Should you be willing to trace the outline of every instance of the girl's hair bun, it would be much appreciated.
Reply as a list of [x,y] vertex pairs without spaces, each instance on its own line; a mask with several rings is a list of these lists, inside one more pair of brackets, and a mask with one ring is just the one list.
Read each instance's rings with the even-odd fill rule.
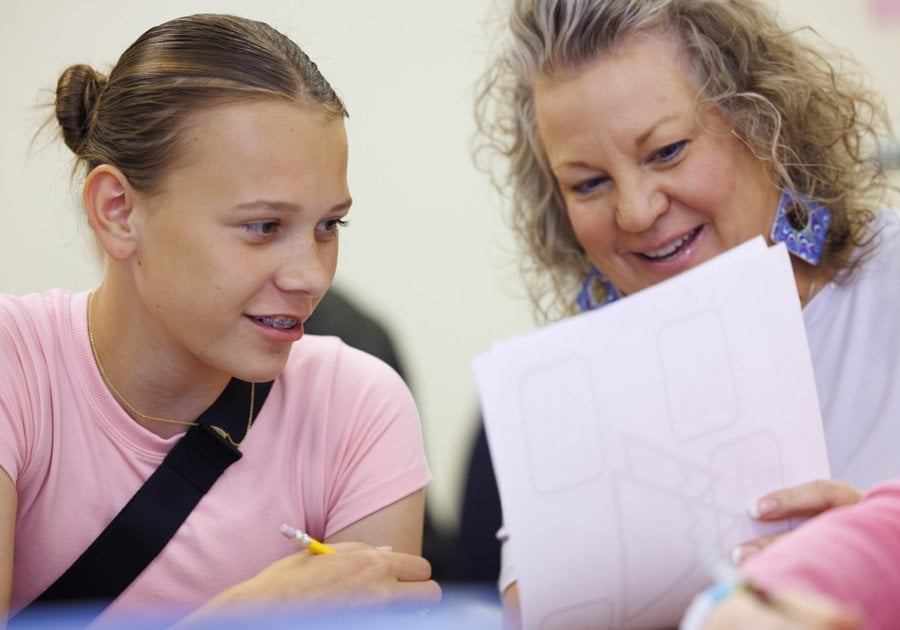
[[61,128],[65,143],[77,156],[81,150],[90,134],[91,124],[98,99],[106,83],[106,77],[87,65],[72,65],[61,74],[57,84],[55,110],[57,120]]

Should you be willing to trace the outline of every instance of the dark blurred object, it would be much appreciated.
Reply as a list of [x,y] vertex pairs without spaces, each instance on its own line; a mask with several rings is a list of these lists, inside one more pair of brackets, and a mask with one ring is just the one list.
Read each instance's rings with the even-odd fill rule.
[[331,288],[304,324],[304,331],[309,334],[338,336],[349,345],[378,357],[390,365],[409,383],[392,339],[386,328],[362,310],[336,288]]
[[[386,328],[356,305],[338,289],[331,287],[304,326],[304,332],[316,335],[333,335],[339,337],[347,344],[381,359],[390,365],[410,384],[409,379],[401,363],[397,349],[390,334]],[[426,509],[424,523],[422,555],[431,562],[434,579],[447,582],[458,581],[455,574],[453,540],[436,526]]]
[[500,568],[500,543],[495,536],[502,523],[502,515],[499,495],[483,423],[479,415],[477,426],[477,433],[473,442],[466,475],[457,541],[459,548],[465,551],[458,559],[456,570],[458,579],[463,582],[496,584]]

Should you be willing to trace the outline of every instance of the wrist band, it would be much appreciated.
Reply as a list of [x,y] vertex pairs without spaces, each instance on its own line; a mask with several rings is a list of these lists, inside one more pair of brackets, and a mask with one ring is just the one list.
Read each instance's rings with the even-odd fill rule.
[[709,615],[715,607],[741,587],[740,583],[733,580],[729,580],[716,583],[708,587],[693,598],[684,615],[679,626],[679,630],[700,630]]
[[770,603],[770,598],[767,592],[763,589],[750,582],[728,579],[713,584],[694,597],[684,614],[678,630],[700,630],[713,609],[736,591],[743,591],[750,594],[761,602]]

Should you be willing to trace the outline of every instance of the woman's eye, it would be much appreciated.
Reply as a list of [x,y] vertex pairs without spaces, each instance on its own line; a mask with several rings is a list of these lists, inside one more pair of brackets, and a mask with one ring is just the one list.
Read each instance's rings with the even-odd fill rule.
[[261,222],[254,222],[245,225],[245,229],[253,235],[256,236],[269,236],[275,234],[278,230],[280,226],[279,221],[263,221]]
[[654,158],[662,162],[667,162],[672,160],[679,156],[687,144],[687,140],[683,140],[666,146],[661,149],[655,154]]
[[571,190],[578,195],[586,195],[591,193],[604,183],[606,182],[608,178],[604,176],[596,176],[576,183],[571,186]]

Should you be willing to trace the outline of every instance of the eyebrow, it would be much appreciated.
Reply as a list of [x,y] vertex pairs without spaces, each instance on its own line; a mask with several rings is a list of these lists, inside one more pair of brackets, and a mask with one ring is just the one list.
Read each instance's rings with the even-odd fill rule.
[[[237,209],[256,209],[261,208],[278,212],[285,212],[298,213],[303,209],[301,205],[288,202],[259,199],[252,201],[238,204]],[[335,205],[329,211],[331,212],[348,210],[352,204],[352,198],[345,199],[345,201]]]
[[[679,118],[679,113],[672,113],[666,115],[655,121],[644,131],[635,138],[634,146],[638,148],[645,144],[655,131],[664,124]],[[550,164],[551,171],[555,173],[558,169],[567,168],[593,168],[587,163],[580,160],[571,161],[565,160],[561,162]]]
[[650,127],[636,137],[635,142],[635,146],[638,147],[642,146],[656,130],[659,127],[663,124],[669,122],[678,118],[680,114],[672,113],[661,118],[652,123]]

